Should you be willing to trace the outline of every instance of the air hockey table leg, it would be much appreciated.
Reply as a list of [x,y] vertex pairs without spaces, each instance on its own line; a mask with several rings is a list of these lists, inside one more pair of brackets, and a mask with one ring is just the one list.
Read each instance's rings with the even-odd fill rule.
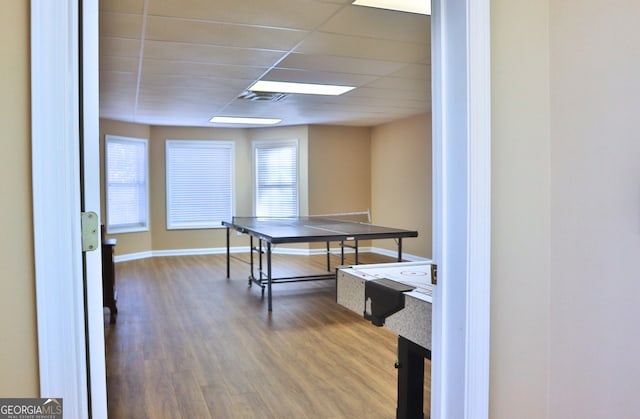
[[397,411],[396,415],[397,419],[424,419],[423,407],[424,399],[424,359],[431,359],[431,351],[414,343],[400,335],[398,338],[398,361],[395,366],[398,370],[398,390]]

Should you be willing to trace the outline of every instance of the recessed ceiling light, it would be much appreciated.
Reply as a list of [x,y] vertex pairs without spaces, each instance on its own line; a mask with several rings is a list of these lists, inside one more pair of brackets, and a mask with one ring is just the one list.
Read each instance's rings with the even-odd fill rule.
[[352,4],[361,6],[365,6],[399,11],[429,15],[431,14],[431,0],[355,0]]
[[233,124],[242,124],[265,125],[273,125],[278,123],[282,121],[282,119],[270,118],[263,118],[241,117],[231,117],[219,116],[215,116],[210,119],[210,122],[214,123]]
[[259,80],[247,89],[251,91],[268,92],[274,92],[296,94],[330,95],[337,96],[345,93],[356,88],[352,86],[317,84],[288,82],[272,81]]

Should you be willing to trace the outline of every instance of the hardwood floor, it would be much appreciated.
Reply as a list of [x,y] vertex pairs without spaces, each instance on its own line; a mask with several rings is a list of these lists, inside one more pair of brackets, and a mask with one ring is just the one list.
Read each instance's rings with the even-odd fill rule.
[[[278,284],[273,285],[273,313],[267,312],[266,296],[262,300],[258,286],[247,287],[248,265],[232,260],[232,279],[226,279],[226,258],[222,255],[153,258],[116,264],[118,299],[117,323],[112,324],[105,318],[108,406],[109,418],[216,418],[395,418],[397,374],[395,367],[397,336],[385,328],[378,328],[335,303],[335,281],[318,281],[306,283]],[[309,269],[323,272],[324,257],[274,255],[274,275],[309,273]],[[425,376],[425,415],[428,411],[430,370],[426,360]],[[362,254],[362,262],[387,262],[392,260],[381,256]]]

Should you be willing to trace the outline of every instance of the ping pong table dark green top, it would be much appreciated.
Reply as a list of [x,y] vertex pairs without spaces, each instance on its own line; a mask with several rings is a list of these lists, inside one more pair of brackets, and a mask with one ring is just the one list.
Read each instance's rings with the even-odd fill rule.
[[287,243],[318,242],[350,240],[365,240],[412,237],[418,237],[418,231],[381,226],[367,223],[334,219],[330,217],[311,217],[280,218],[256,217],[234,217],[232,222],[223,221],[223,225],[245,234],[249,234],[262,240],[274,244]]

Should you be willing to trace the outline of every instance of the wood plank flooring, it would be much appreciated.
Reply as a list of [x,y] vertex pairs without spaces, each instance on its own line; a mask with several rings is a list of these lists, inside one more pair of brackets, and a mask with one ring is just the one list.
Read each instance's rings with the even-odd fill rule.
[[[116,324],[110,325],[105,315],[108,409],[110,418],[195,418],[199,419],[254,418],[395,418],[397,374],[395,367],[397,336],[385,328],[377,328],[335,302],[335,281],[323,281],[273,285],[273,313],[268,313],[266,297],[262,300],[258,286],[248,287],[248,265],[232,260],[232,278],[226,279],[226,258],[222,255],[153,258],[116,264],[119,313]],[[306,274],[326,270],[324,257],[274,255],[274,275]],[[429,405],[430,366],[427,360],[425,370],[425,415]],[[388,262],[393,260],[377,255],[361,254],[361,262]]]

